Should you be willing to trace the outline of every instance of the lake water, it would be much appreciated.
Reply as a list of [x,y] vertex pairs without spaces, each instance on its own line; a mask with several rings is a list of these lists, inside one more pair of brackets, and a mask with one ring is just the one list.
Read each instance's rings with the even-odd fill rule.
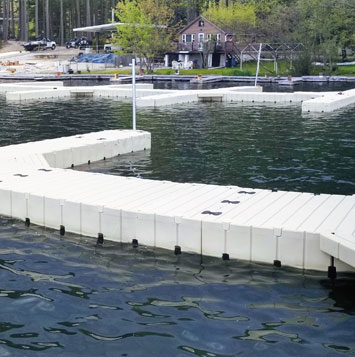
[[[322,273],[231,261],[186,254],[178,257],[167,251],[108,242],[102,247],[96,247],[94,239],[67,234],[61,238],[58,232],[37,227],[25,228],[22,222],[2,217],[0,223],[0,356],[204,356],[268,356],[281,355],[330,356],[355,355],[355,275],[340,273],[334,283]],[[203,103],[138,111],[138,128],[152,132],[152,150],[120,157],[77,169],[182,182],[200,182],[323,193],[355,194],[355,111],[353,106],[331,114],[303,115],[299,106],[253,106],[218,103]],[[131,105],[113,101],[89,99],[9,104],[0,97],[0,146],[106,129],[129,128],[131,124]]]

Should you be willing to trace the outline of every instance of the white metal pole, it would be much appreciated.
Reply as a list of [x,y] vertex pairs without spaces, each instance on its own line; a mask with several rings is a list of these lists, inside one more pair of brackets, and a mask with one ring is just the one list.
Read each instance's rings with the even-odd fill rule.
[[259,74],[260,60],[261,55],[262,43],[260,43],[259,51],[258,56],[257,67],[255,81],[255,87],[257,86],[258,74]]
[[136,87],[135,68],[135,60],[133,57],[132,62],[132,99],[133,117],[133,130],[136,130]]

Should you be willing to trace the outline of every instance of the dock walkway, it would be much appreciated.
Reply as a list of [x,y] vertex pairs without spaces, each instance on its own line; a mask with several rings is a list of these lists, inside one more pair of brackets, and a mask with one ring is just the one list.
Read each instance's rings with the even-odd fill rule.
[[263,190],[237,187],[150,180],[81,172],[63,168],[139,150],[150,149],[150,134],[146,132],[117,130],[82,135],[0,148],[0,214],[14,217],[43,226],[81,234],[96,237],[100,235],[107,239],[119,242],[131,242],[134,238],[141,244],[173,250],[229,258],[233,258],[256,262],[273,263],[308,269],[327,270],[332,259],[337,270],[355,271],[355,195],[349,196]]
[[[342,92],[303,92],[299,91],[291,93],[267,92],[263,92],[261,86],[241,86],[215,89],[175,90],[153,89],[153,84],[145,83],[139,83],[136,85],[137,107],[160,107],[184,103],[214,101],[227,102],[264,103],[270,103],[287,105],[294,104],[302,105],[302,112],[330,112],[351,105],[355,104],[355,89]],[[119,100],[126,100],[132,98],[132,89],[131,84],[124,84],[101,86],[64,87],[62,82],[57,81],[53,82],[25,82],[20,84],[14,83],[10,83],[0,84],[0,94],[5,95],[7,101],[20,102],[35,100],[66,98],[82,96],[104,98],[109,98]]]

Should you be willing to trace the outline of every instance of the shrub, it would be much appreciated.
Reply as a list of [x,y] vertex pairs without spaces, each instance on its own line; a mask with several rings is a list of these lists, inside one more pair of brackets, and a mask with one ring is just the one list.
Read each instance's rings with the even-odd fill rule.
[[310,53],[306,51],[304,51],[293,63],[293,67],[292,74],[296,76],[309,75],[311,75],[312,71],[312,57]]

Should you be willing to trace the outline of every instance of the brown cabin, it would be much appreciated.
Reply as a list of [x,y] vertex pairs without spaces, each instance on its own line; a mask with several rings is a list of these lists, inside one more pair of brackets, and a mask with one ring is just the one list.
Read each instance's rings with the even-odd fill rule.
[[173,60],[181,63],[183,68],[188,68],[193,63],[194,67],[201,68],[204,63],[208,67],[224,67],[229,57],[230,59],[233,51],[233,36],[210,21],[203,16],[199,16],[178,32],[178,39],[177,48],[171,51],[165,55],[165,66],[171,66]]

